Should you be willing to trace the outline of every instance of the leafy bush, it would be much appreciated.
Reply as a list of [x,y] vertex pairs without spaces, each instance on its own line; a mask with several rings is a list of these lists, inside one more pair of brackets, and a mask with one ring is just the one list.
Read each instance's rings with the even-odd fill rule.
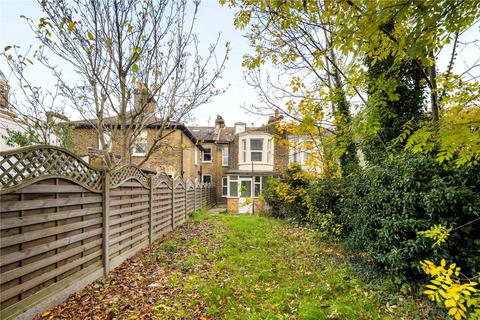
[[313,179],[308,173],[304,172],[298,164],[292,164],[283,176],[279,179],[271,179],[263,193],[264,198],[270,206],[272,216],[290,219],[301,223],[308,224],[319,230],[323,236],[332,236],[337,237],[342,234],[343,226],[340,220],[340,212],[339,208],[345,178],[327,179]]
[[349,232],[347,242],[351,247],[368,253],[373,260],[395,274],[417,275],[420,270],[418,262],[423,259],[438,261],[442,258],[457,262],[466,273],[473,274],[480,271],[480,259],[479,248],[480,242],[479,221],[452,232],[450,240],[439,248],[433,248],[431,240],[417,236],[417,231],[426,230],[435,224],[441,224],[454,229],[472,221],[480,215],[480,179],[478,167],[472,167],[467,169],[455,170],[439,165],[430,157],[417,155],[396,155],[377,165],[373,165],[351,177],[342,200],[341,212]]
[[306,222],[308,210],[305,200],[305,196],[309,187],[310,181],[306,177],[298,164],[292,164],[286,172],[279,178],[270,178],[267,184],[267,188],[263,192],[263,197],[270,207],[272,216],[279,218],[285,218],[294,220],[298,222]]

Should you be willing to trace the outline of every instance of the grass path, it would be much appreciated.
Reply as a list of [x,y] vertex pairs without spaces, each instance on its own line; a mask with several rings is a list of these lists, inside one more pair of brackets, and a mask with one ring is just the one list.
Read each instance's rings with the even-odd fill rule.
[[404,302],[402,307],[388,305],[372,287],[367,285],[355,275],[340,246],[319,243],[310,231],[297,228],[277,220],[253,216],[231,216],[203,213],[197,215],[188,223],[176,231],[164,241],[143,251],[117,268],[106,278],[91,285],[71,297],[68,301],[38,318],[93,319],[318,319],[414,319],[415,310],[411,304]]

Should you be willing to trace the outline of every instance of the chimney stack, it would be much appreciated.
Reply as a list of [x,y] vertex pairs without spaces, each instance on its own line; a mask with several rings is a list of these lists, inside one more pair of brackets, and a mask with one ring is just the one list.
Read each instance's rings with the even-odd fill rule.
[[215,122],[215,130],[218,132],[220,129],[225,127],[225,122],[222,116],[217,114],[217,116]]
[[151,102],[147,101],[149,100],[148,87],[144,84],[146,83],[138,82],[136,88],[134,92],[134,105],[135,111],[140,113],[144,118],[150,117],[154,119],[155,117],[155,102],[151,96],[150,98]]

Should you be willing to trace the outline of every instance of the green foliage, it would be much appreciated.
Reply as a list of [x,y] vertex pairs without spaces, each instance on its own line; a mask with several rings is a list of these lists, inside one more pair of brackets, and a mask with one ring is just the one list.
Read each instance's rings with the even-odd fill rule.
[[67,149],[72,150],[74,149],[74,131],[71,126],[64,124],[57,124],[52,121],[50,121],[43,123],[40,122],[36,123],[27,123],[24,131],[7,129],[7,134],[1,137],[5,140],[6,144],[12,147],[22,147],[40,144],[50,144],[52,143],[51,139],[55,139],[58,145]]
[[341,205],[343,182],[347,178],[329,179],[313,179],[304,172],[298,164],[292,164],[285,174],[279,179],[270,179],[263,196],[271,209],[272,216],[281,218],[285,218],[314,227],[323,237],[333,237],[337,238],[343,236],[343,224],[340,219],[339,209]]
[[307,193],[310,182],[305,176],[299,164],[292,164],[280,179],[276,178],[271,178],[268,180],[267,187],[263,192],[264,199],[270,206],[272,216],[280,218],[287,218],[303,223],[307,222],[308,209],[305,200],[305,196]]
[[[403,132],[403,127],[405,123],[414,119],[418,119],[424,108],[424,93],[425,85],[421,83],[421,74],[418,70],[418,67],[411,61],[406,60],[403,64],[398,67],[393,66],[393,56],[373,65],[370,58],[367,62],[368,69],[367,74],[367,83],[369,95],[368,100],[368,105],[359,116],[360,120],[359,129],[363,141],[362,150],[365,154],[366,160],[373,163],[377,163],[382,160],[387,149],[392,150],[391,142]],[[400,144],[396,143],[394,148],[399,149],[406,143]]]
[[425,238],[417,236],[417,231],[429,229],[432,224],[441,224],[456,227],[467,223],[480,215],[480,192],[479,167],[473,167],[457,170],[442,167],[429,157],[404,154],[394,156],[377,165],[370,166],[352,178],[344,195],[342,210],[342,215],[347,223],[349,234],[347,240],[351,247],[368,253],[375,262],[385,267],[394,274],[419,275],[418,261],[424,259],[438,259],[443,258],[458,262],[466,273],[473,274],[479,271],[480,259],[478,248],[480,241],[479,227],[478,223],[470,225],[454,232],[450,241],[441,247],[432,248],[431,243]]

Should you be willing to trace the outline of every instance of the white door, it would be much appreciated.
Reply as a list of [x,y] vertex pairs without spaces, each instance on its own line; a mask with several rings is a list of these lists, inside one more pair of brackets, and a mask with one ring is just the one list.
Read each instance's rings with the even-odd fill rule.
[[253,203],[253,196],[252,179],[250,178],[240,178],[239,191],[239,213],[252,213]]

